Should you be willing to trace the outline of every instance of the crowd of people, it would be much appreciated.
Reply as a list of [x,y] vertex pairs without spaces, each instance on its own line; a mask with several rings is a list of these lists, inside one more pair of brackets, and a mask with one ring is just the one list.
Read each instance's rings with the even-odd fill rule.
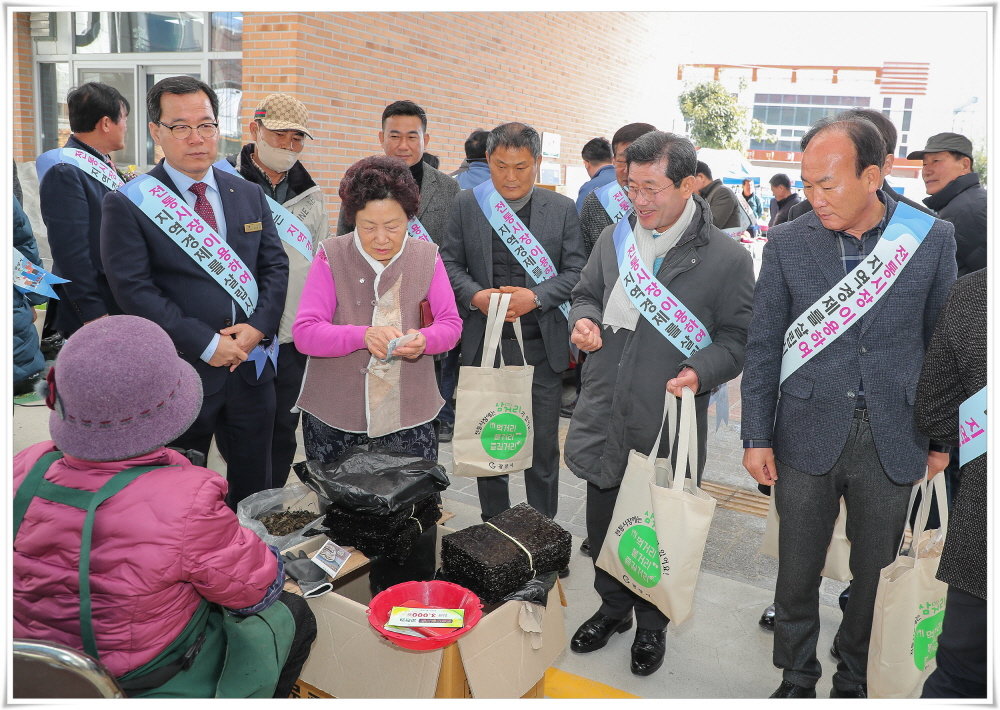
[[[307,108],[288,93],[267,95],[246,128],[252,140],[228,158],[219,155],[219,98],[199,79],[180,75],[158,81],[146,95],[149,134],[164,158],[146,174],[126,181],[108,155],[124,146],[130,105],[115,88],[94,82],[72,89],[67,99],[72,134],[64,147],[38,156],[39,200],[59,284],[46,312],[47,326],[66,342],[47,371],[32,322],[40,295],[15,283],[15,386],[38,388],[50,409],[50,439],[14,456],[14,636],[65,643],[101,659],[130,694],[144,697],[287,696],[317,631],[305,601],[285,591],[282,556],[238,524],[234,509],[247,495],[286,485],[301,424],[306,458],[331,464],[354,446],[384,447],[434,461],[454,430],[457,365],[481,365],[491,296],[510,295],[497,358],[531,366],[532,465],[523,472],[528,504],[552,519],[559,509],[559,415],[571,417],[563,454],[567,468],[587,483],[585,549],[595,561],[607,537],[630,451],[649,452],[659,438],[665,395],[693,391],[698,439],[696,481],[705,469],[709,397],[742,372],[744,468],[774,499],[781,520],[776,595],[761,624],[774,630],[774,660],[784,678],[772,697],[815,697],[821,569],[842,499],[846,502],[853,578],[837,638],[832,697],[864,697],[873,611],[880,570],[895,558],[913,484],[949,469],[952,525],[939,574],[949,584],[948,610],[927,697],[985,697],[986,454],[959,462],[959,408],[985,387],[986,202],[966,137],[939,133],[919,152],[929,197],[919,206],[888,186],[897,135],[882,113],[856,109],[819,122],[802,140],[803,201],[785,174],[774,175],[760,276],[737,235],[762,231],[763,204],[748,180],[735,192],[713,176],[689,139],[634,122],[584,145],[581,157],[590,178],[575,200],[535,184],[542,155],[540,133],[521,121],[471,131],[457,179],[427,162],[428,117],[413,101],[394,101],[383,110],[378,138],[385,154],[358,160],[340,180],[337,226],[329,230],[330,201],[299,159],[312,136]],[[599,608],[571,636],[572,652],[593,653],[635,624],[630,672],[645,677],[663,666],[669,617],[594,564]],[[435,528],[429,528],[402,565],[373,559],[372,589],[434,576]],[[483,521],[511,507],[507,474],[477,479]],[[28,222],[15,200],[15,245],[29,262],[39,262]],[[213,440],[228,467],[225,479],[201,466]],[[578,399],[562,408],[563,376],[575,362]],[[520,249],[503,223],[532,236],[538,252]],[[667,438],[652,456],[671,457]]]

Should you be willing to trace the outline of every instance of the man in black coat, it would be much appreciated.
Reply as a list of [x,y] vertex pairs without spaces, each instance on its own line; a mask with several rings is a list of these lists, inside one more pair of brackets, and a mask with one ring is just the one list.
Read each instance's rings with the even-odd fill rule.
[[959,277],[987,266],[987,191],[981,186],[978,174],[973,171],[972,143],[965,136],[955,133],[942,133],[931,137],[923,150],[910,153],[907,158],[913,160],[923,160],[922,175],[928,196],[923,203],[935,211],[939,217],[954,224],[957,249],[956,255]]
[[951,509],[948,529],[937,577],[948,584],[945,617],[936,655],[937,668],[924,684],[922,697],[943,698],[985,698],[987,673],[987,479],[988,461],[986,451],[966,453],[966,447],[986,439],[986,421],[964,403],[985,389],[987,381],[987,272],[980,270],[957,281],[939,318],[925,357],[917,388],[915,415],[918,428],[927,436],[960,445],[965,461],[961,468],[961,486]]
[[100,238],[103,197],[122,183],[108,154],[124,148],[130,107],[127,101],[115,87],[89,81],[68,93],[67,104],[71,133],[63,148],[50,151],[38,157],[39,198],[41,214],[46,227],[53,261],[53,273],[69,281],[55,286],[59,299],[53,327],[64,337],[68,337],[87,322],[104,316],[122,313],[109,287],[100,256]]

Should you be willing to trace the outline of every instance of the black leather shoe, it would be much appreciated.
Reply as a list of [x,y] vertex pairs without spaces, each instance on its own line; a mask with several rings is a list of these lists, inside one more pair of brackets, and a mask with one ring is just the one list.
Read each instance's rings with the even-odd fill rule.
[[764,611],[759,621],[759,624],[761,628],[767,631],[773,631],[775,622],[775,606],[772,602]]
[[571,639],[570,649],[577,653],[588,653],[604,647],[613,633],[621,633],[628,630],[633,626],[631,617],[621,620],[610,618],[598,612],[580,626]]
[[830,649],[830,653],[832,657],[839,661],[842,660],[839,650],[839,629],[833,641]]
[[590,556],[590,547],[589,538],[585,538],[581,544],[579,549],[582,554]]
[[438,441],[442,443],[452,442],[453,437],[454,425],[450,423],[445,423],[441,422],[440,429],[438,436]]
[[773,698],[816,698],[816,693],[815,688],[808,688],[783,680],[778,688],[768,697]]
[[867,688],[866,684],[858,684],[849,689],[845,690],[839,689],[835,686],[832,687],[829,698],[851,699],[858,698],[867,698]]
[[560,416],[564,418],[571,418],[575,409],[576,403],[576,399],[574,401],[560,408]]
[[641,676],[648,676],[660,668],[663,662],[665,653],[665,630],[654,630],[637,628],[635,639],[631,647],[631,662],[630,669],[633,674]]
[[568,565],[567,567],[559,571],[558,576],[561,579],[567,578],[569,576],[570,572]]

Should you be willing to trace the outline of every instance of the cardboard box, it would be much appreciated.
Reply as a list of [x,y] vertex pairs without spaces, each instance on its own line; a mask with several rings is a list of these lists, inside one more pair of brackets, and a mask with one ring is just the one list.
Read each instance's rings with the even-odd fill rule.
[[[334,581],[334,592],[307,601],[317,618],[318,634],[296,688],[296,697],[376,698],[431,698],[464,697],[491,698],[543,697],[544,673],[566,647],[563,608],[565,600],[559,585],[550,592],[546,609],[527,602],[506,602],[484,616],[472,630],[444,649],[419,652],[398,647],[373,629],[367,620],[367,606],[370,600],[367,563],[346,574],[342,571]],[[292,551],[304,550],[311,555],[321,547],[325,537],[297,545]],[[441,526],[438,537],[451,531]]]

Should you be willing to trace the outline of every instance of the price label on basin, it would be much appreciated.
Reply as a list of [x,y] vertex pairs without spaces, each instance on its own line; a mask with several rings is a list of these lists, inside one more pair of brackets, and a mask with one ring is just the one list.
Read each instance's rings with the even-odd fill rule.
[[391,611],[387,626],[418,627],[416,626],[433,627],[460,628],[464,627],[464,609],[425,608],[393,607]]

